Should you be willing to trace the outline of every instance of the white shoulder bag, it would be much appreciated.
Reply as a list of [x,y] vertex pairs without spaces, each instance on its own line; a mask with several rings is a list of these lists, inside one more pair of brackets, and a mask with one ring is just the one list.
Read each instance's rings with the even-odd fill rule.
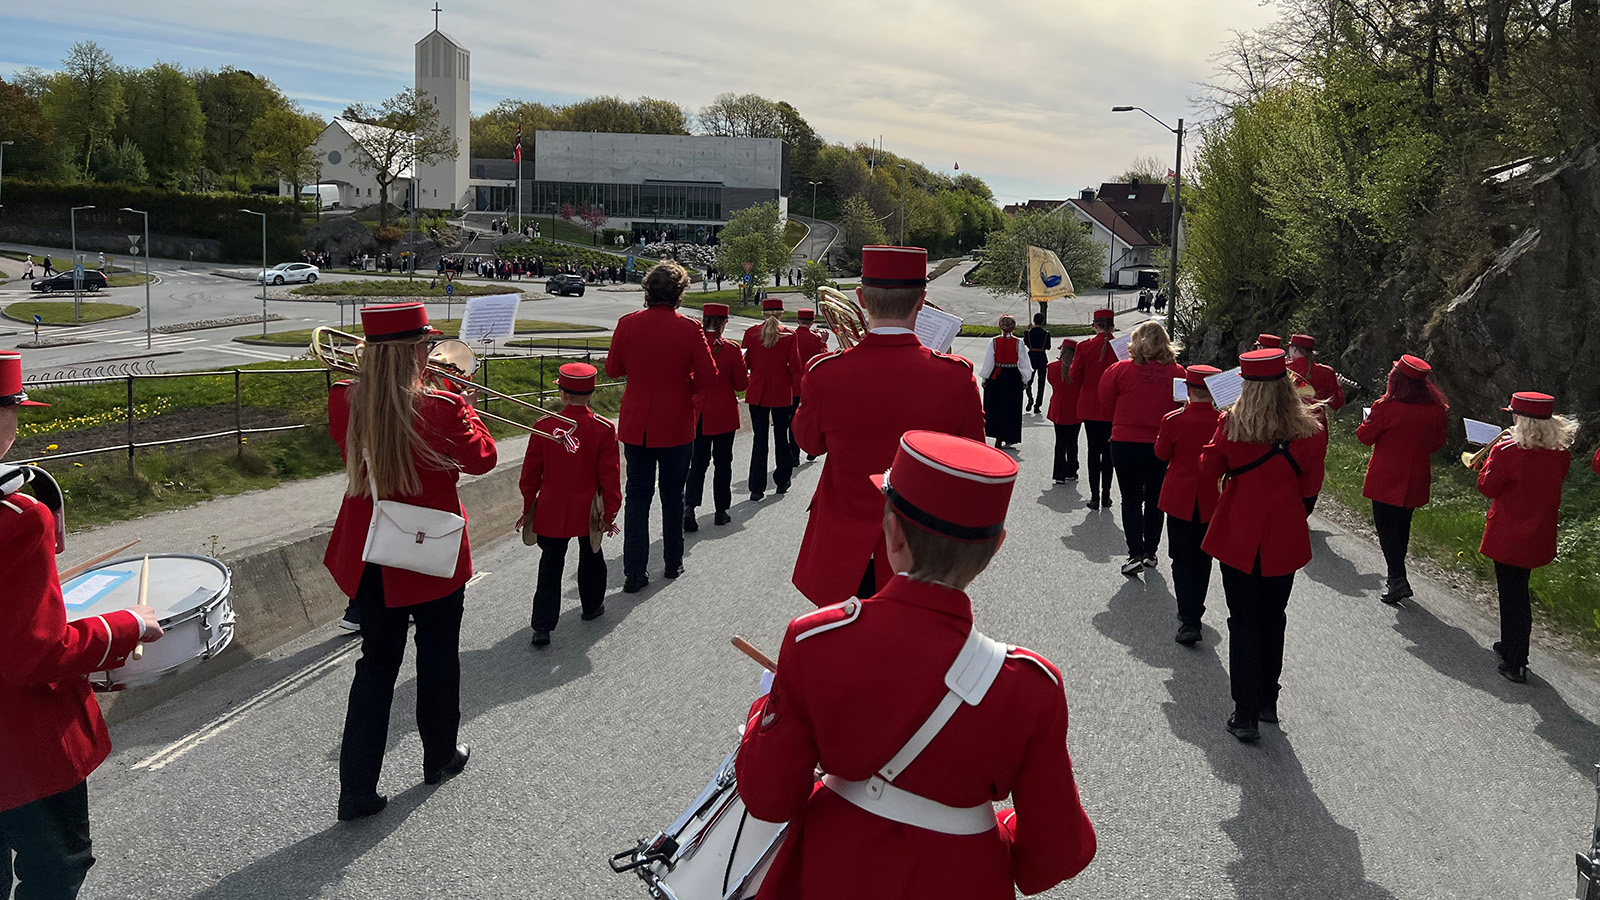
[[374,506],[362,558],[364,562],[401,569],[441,578],[451,577],[457,568],[466,520],[452,512],[378,498],[369,458],[364,453],[364,462]]

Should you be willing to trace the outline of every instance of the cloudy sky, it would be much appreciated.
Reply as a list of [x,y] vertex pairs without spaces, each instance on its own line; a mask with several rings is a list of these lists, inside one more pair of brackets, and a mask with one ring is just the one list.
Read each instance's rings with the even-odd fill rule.
[[[1063,197],[1121,171],[1136,156],[1172,157],[1172,136],[1138,113],[1113,115],[1111,105],[1138,104],[1170,122],[1200,113],[1192,102],[1212,68],[1210,58],[1234,31],[1263,26],[1275,16],[1270,0],[816,0],[784,3],[762,0],[605,1],[442,0],[441,26],[473,54],[473,108],[481,113],[506,96],[555,103],[601,94],[664,97],[694,109],[723,91],[750,92],[791,102],[828,141],[867,142],[882,134],[888,148],[947,172],[955,166],[986,179],[1002,202]],[[166,0],[146,4],[63,1],[47,4],[9,4],[0,18],[0,77],[22,66],[56,67],[74,40],[95,39],[125,65],[146,65],[158,59],[192,68],[234,66],[264,74],[313,112],[331,116],[351,101],[377,101],[413,81],[412,44],[433,28],[432,1]]]

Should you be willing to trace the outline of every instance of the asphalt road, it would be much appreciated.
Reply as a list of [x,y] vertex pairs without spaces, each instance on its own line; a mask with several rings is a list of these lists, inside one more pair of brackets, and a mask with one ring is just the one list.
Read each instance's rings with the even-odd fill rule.
[[[1069,736],[1084,801],[1099,833],[1100,853],[1085,874],[1046,895],[1053,898],[1568,898],[1573,851],[1586,844],[1594,810],[1589,764],[1600,760],[1600,684],[1537,652],[1526,687],[1501,680],[1488,647],[1496,627],[1468,603],[1419,578],[1417,599],[1398,611],[1378,603],[1380,557],[1369,541],[1313,518],[1316,559],[1295,581],[1279,728],[1268,727],[1260,745],[1242,746],[1222,729],[1229,708],[1221,585],[1214,580],[1204,642],[1190,650],[1171,642],[1176,620],[1167,567],[1134,580],[1118,574],[1123,548],[1117,514],[1085,510],[1081,483],[1050,485],[1050,426],[1029,416],[1005,548],[972,591],[980,625],[991,636],[1040,650],[1062,667],[1072,718]],[[623,596],[617,543],[610,543],[608,615],[581,623],[570,575],[565,615],[548,651],[529,648],[527,620],[537,554],[514,539],[479,549],[463,634],[464,738],[475,750],[465,774],[439,788],[422,787],[409,665],[396,694],[384,788],[392,805],[375,820],[335,823],[336,755],[356,642],[329,630],[308,636],[117,727],[115,754],[90,781],[98,863],[84,898],[396,898],[435,897],[644,898],[640,883],[607,870],[605,858],[666,826],[689,802],[730,747],[758,681],[758,669],[727,644],[733,633],[775,650],[786,620],[811,608],[787,580],[822,463],[804,466],[789,493],[756,504],[737,491],[733,524],[690,535],[686,576],[666,582],[655,547],[649,589]]]
[[793,259],[798,265],[810,260],[819,260],[824,258],[840,237],[840,229],[832,223],[791,214],[791,218],[809,226],[810,230],[806,238],[796,245],[793,252]]

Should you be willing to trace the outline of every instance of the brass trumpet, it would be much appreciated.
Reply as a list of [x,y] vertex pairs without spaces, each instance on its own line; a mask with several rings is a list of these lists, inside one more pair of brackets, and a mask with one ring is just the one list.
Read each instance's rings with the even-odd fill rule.
[[[532,425],[478,409],[478,416],[527,431],[532,434],[559,443],[565,442],[577,424],[574,420],[525,400],[475,383],[471,380],[479,365],[478,358],[467,343],[458,339],[449,339],[436,342],[430,352],[426,373],[434,382],[446,387],[462,386],[494,398],[526,408],[559,421],[565,427],[553,433],[538,430]],[[365,342],[361,337],[328,327],[318,327],[313,330],[310,345],[310,353],[329,370],[356,376],[360,374],[360,355]]]
[[1511,436],[1512,429],[1506,428],[1492,441],[1475,452],[1462,452],[1461,461],[1463,465],[1472,470],[1478,470],[1487,459],[1493,448]]

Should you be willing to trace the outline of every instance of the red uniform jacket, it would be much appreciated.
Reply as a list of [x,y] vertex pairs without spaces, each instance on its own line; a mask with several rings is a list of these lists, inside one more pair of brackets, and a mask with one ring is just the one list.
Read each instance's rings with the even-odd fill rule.
[[139,641],[143,628],[136,614],[124,610],[68,623],[55,562],[56,551],[54,518],[47,508],[29,495],[17,493],[0,498],[0,581],[6,586],[0,598],[0,758],[0,811],[10,810],[66,790],[85,780],[109,754],[110,740],[101,712],[84,674],[120,667]]
[[1598,474],[1600,474],[1600,449],[1598,449],[1592,461],[1592,469]]
[[1106,335],[1096,334],[1078,344],[1075,356],[1069,371],[1072,382],[1080,386],[1078,414],[1083,421],[1111,421],[1111,414],[1103,405],[1099,391],[1100,380],[1104,372],[1118,361],[1115,353],[1109,346],[1110,339]]
[[1571,454],[1568,450],[1522,448],[1513,441],[1505,441],[1495,446],[1484,463],[1477,481],[1479,492],[1492,499],[1480,548],[1483,555],[1500,563],[1530,569],[1541,567],[1555,559],[1557,552],[1557,529],[1563,482],[1570,468]]
[[1051,390],[1051,397],[1046,417],[1053,423],[1069,425],[1079,424],[1084,420],[1078,415],[1079,399],[1079,386],[1065,378],[1061,362],[1057,360],[1049,363],[1046,369],[1047,381]]
[[804,374],[811,361],[827,351],[827,336],[814,331],[811,326],[798,326],[793,331],[793,339],[789,344],[791,351],[790,367],[792,374],[792,389],[796,398],[801,397],[801,386]]
[[705,435],[719,435],[737,431],[740,425],[739,399],[738,392],[747,390],[749,383],[749,376],[739,346],[733,342],[718,338],[711,354],[716,368],[716,373],[708,378],[695,375],[694,398],[700,429]]
[[1111,439],[1122,442],[1155,443],[1164,415],[1178,408],[1179,404],[1173,397],[1173,380],[1185,378],[1185,369],[1176,363],[1164,364],[1149,362],[1138,364],[1129,359],[1115,362],[1102,374],[1098,387],[1102,408],[1113,424]]
[[1332,367],[1319,363],[1312,365],[1310,372],[1306,377],[1315,391],[1315,400],[1325,401],[1329,410],[1336,412],[1345,405],[1346,399],[1336,372]]
[[770,348],[764,346],[761,337],[762,324],[752,325],[745,333],[742,343],[745,354],[745,362],[750,372],[749,385],[745,399],[750,405],[775,408],[791,406],[795,395],[793,388],[794,376],[791,369],[793,334],[786,326],[781,329],[779,340]]
[[1356,429],[1356,436],[1362,443],[1374,447],[1364,482],[1363,497],[1394,506],[1417,508],[1430,502],[1431,456],[1444,446],[1446,439],[1446,410],[1436,404],[1408,404],[1380,398],[1372,407],[1370,417]]
[[997,829],[978,835],[955,836],[897,823],[856,807],[815,782],[814,768],[851,780],[868,779],[904,745],[947,692],[944,677],[972,626],[971,602],[963,592],[896,576],[874,598],[830,607],[792,621],[787,631],[772,692],[753,706],[737,757],[738,788],[753,817],[791,823],[788,837],[760,891],[760,900],[875,900],[942,898],[1012,900],[1016,888],[1028,894],[1044,891],[1084,869],[1096,853],[1094,830],[1080,802],[1067,745],[1068,712],[1059,670],[1035,653],[1013,647],[990,691],[976,707],[963,705],[935,739],[893,784],[946,805],[969,807],[1014,796],[1015,812],[999,812]]
[[[387,496],[380,498],[467,515],[455,490],[461,471],[478,476],[492,470],[498,461],[495,442],[474,410],[454,393],[427,390],[419,402],[414,426],[428,445],[456,463],[459,468],[432,469],[420,458],[415,460],[422,488],[417,495]],[[355,597],[366,563],[361,560],[373,511],[373,498],[364,495],[344,496],[323,563],[346,596]],[[383,567],[383,583],[386,607],[410,606],[444,597],[464,585],[474,572],[465,529],[456,573],[449,578],[440,578],[393,567]],[[329,397],[329,431],[344,457],[349,413],[348,382],[335,383]]]
[[[589,535],[591,508],[595,494],[601,493],[606,523],[614,522],[622,503],[619,452],[615,424],[585,407],[568,407],[559,412],[576,421],[576,431],[579,444],[576,452],[569,452],[565,445],[538,438],[529,439],[519,483],[524,502],[524,513],[531,507],[535,509],[532,525],[535,533],[545,537],[584,537]],[[544,416],[535,425],[538,431],[555,434],[566,427],[558,420]]]
[[[1259,556],[1263,576],[1289,575],[1306,565],[1312,557],[1308,526],[1302,500],[1311,472],[1302,462],[1300,476],[1281,455],[1244,474],[1229,480],[1222,491],[1201,549],[1217,560],[1243,572],[1251,572]],[[1273,448],[1267,444],[1233,442],[1227,436],[1227,415],[1221,415],[1214,436],[1201,453],[1200,477],[1216,482],[1228,472],[1253,463]],[[1314,438],[1294,440],[1288,448],[1297,461],[1314,455]]]
[[[1322,429],[1315,437],[1316,444],[1311,459],[1302,460],[1297,458],[1297,462],[1310,471],[1312,477],[1303,483],[1307,498],[1320,494],[1325,480],[1325,466],[1329,442],[1328,425],[1328,409],[1338,409],[1330,404],[1326,406],[1313,406],[1314,413],[1322,425]],[[1329,399],[1323,395],[1328,390],[1327,379],[1332,378],[1332,388],[1341,407],[1344,402],[1343,393],[1331,368],[1319,364],[1313,367],[1308,359],[1302,357],[1288,361],[1288,368],[1299,376],[1305,385],[1310,385],[1314,394],[1305,400],[1308,405]],[[1317,378],[1322,378],[1323,382],[1319,387]]]
[[619,418],[619,433],[623,443],[654,448],[679,446],[693,442],[696,421],[693,391],[696,385],[708,383],[716,371],[701,325],[669,307],[657,306],[626,314],[617,324],[606,359],[606,373],[611,378],[627,378]]
[[808,599],[820,606],[839,602],[855,595],[870,559],[877,558],[876,584],[882,585],[889,576],[882,526],[885,499],[869,479],[891,467],[901,436],[909,430],[931,430],[984,441],[984,415],[970,362],[926,349],[913,332],[890,334],[868,333],[857,346],[816,358],[804,378],[803,395],[806,399],[794,419],[794,436],[805,453],[827,456],[821,479],[811,502],[808,523],[793,574],[793,583]]
[[1197,504],[1200,522],[1209,522],[1214,514],[1218,499],[1217,479],[1201,477],[1200,464],[1202,451],[1216,433],[1219,413],[1211,403],[1188,402],[1182,409],[1166,414],[1154,447],[1155,456],[1169,463],[1157,506],[1162,511],[1183,520],[1194,521]]

